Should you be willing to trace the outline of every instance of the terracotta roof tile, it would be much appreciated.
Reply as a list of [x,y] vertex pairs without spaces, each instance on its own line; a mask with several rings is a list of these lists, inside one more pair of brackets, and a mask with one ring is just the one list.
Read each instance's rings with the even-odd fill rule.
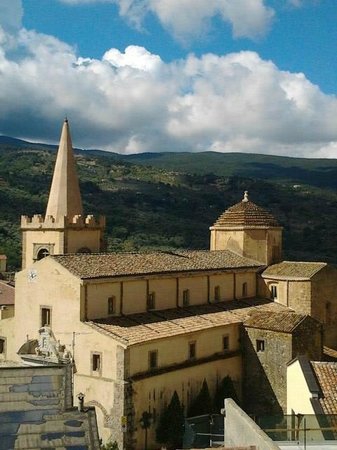
[[297,326],[306,316],[301,314],[297,314],[288,310],[286,311],[275,312],[269,311],[257,311],[252,314],[244,323],[245,326],[249,327],[281,332],[287,333],[291,333]]
[[186,334],[207,329],[230,324],[240,323],[247,319],[253,312],[259,310],[268,312],[273,311],[283,311],[288,309],[276,303],[265,300],[257,299],[252,300],[242,301],[221,302],[214,304],[195,306],[184,308],[161,310],[129,315],[121,317],[112,317],[94,320],[86,323],[96,329],[119,339],[129,345],[134,345],[143,342],[179,335]]
[[252,202],[244,200],[227,209],[217,220],[214,225],[216,227],[220,226],[231,227],[243,226],[254,227],[259,226],[266,227],[279,227],[278,223],[271,213]]
[[270,266],[262,273],[262,277],[267,278],[269,277],[277,279],[292,279],[307,280],[311,279],[314,275],[327,266],[327,263],[317,262],[305,262],[287,261],[283,261],[283,262]]
[[331,348],[326,346],[323,346],[323,352],[325,357],[327,361],[337,361],[337,350]]
[[50,256],[52,258],[78,277],[86,279],[104,277],[113,277],[164,273],[181,272],[246,268],[248,267],[255,268],[261,267],[261,264],[250,259],[239,256],[229,251],[178,251],[174,252],[155,252],[133,253],[81,254]]
[[314,371],[316,376],[322,392],[322,396],[319,400],[325,414],[337,414],[337,363],[333,362],[311,362]]
[[0,305],[14,305],[15,299],[15,289],[12,284],[7,283],[4,281],[0,281]]

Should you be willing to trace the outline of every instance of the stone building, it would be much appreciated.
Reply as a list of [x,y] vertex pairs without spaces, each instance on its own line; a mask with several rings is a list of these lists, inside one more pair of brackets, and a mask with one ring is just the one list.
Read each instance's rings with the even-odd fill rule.
[[319,262],[302,262],[284,261],[277,264],[270,266],[263,271],[260,288],[260,295],[265,296],[270,295],[273,300],[282,304],[292,309],[297,312],[310,315],[324,324],[324,344],[336,349],[337,337],[337,269],[325,263]]
[[[23,238],[23,270],[16,275],[15,317],[0,320],[0,335],[5,341],[6,357],[13,359],[22,345],[34,349],[33,342],[45,326],[51,328],[57,340],[71,356],[74,367],[74,394],[84,392],[86,404],[96,406],[100,434],[104,441],[111,437],[123,448],[140,450],[144,448],[144,432],[139,422],[144,411],[151,413],[152,423],[148,431],[149,448],[156,448],[155,431],[158,418],[176,390],[186,410],[206,379],[212,395],[222,379],[229,375],[240,395],[243,381],[258,367],[266,373],[259,379],[269,384],[281,408],[285,409],[283,368],[288,361],[302,351],[319,359],[321,344],[320,325],[307,314],[314,314],[314,309],[294,312],[296,299],[301,297],[301,284],[288,289],[287,301],[275,295],[275,284],[281,282],[271,273],[279,266],[282,253],[282,229],[272,215],[249,200],[247,192],[242,201],[225,211],[211,229],[211,250],[137,253],[100,253],[103,247],[104,218],[96,219],[90,215],[84,218],[68,123],[64,122],[46,214],[21,219]],[[265,341],[264,356],[255,349],[256,340]],[[256,404],[266,386],[255,384]],[[298,276],[306,274],[302,266]]]
[[275,312],[257,311],[243,322],[242,336],[244,352],[243,356],[244,374],[243,388],[244,392],[243,397],[246,411],[258,415],[265,415],[269,414],[282,415],[287,409],[287,363],[292,360],[298,355],[306,355],[309,359],[320,360],[322,356],[323,345],[322,325],[310,316],[295,313],[288,310]]

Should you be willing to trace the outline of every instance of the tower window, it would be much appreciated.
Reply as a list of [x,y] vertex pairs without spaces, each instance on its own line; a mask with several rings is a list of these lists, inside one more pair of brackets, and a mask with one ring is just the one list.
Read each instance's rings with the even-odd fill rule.
[[116,310],[116,300],[114,296],[112,296],[108,298],[108,315],[115,314]]
[[271,298],[273,299],[277,299],[277,293],[278,295],[277,289],[277,285],[271,285],[270,288],[271,294]]
[[264,352],[265,350],[265,341],[263,340],[256,340],[256,351],[259,352]]
[[51,324],[51,308],[42,307],[41,310],[41,327],[48,326],[52,325]]
[[37,258],[36,258],[38,261],[48,256],[49,256],[50,253],[48,249],[44,248],[41,248],[38,252],[37,254]]
[[0,354],[4,354],[5,352],[5,340],[4,338],[0,338]]
[[247,297],[248,289],[247,281],[246,283],[245,281],[242,285],[242,297]]
[[189,345],[189,353],[188,355],[189,359],[195,359],[196,357],[196,342],[194,341],[195,342],[190,342]]
[[220,286],[215,286],[214,289],[214,301],[216,302],[220,301]]
[[150,370],[155,369],[158,367],[158,354],[157,350],[153,351],[150,351],[149,354],[149,368]]
[[101,370],[101,354],[99,353],[93,353],[92,356],[92,371],[95,372],[100,372]]
[[150,292],[148,295],[147,300],[147,308],[148,310],[152,310],[155,309],[155,294],[154,292]]
[[189,289],[187,289],[183,291],[183,306],[189,306],[190,300],[190,293]]

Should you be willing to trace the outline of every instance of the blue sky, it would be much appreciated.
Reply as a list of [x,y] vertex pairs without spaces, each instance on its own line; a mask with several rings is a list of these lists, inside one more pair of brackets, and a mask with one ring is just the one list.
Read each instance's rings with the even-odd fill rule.
[[63,116],[70,118],[75,145],[128,153],[147,151],[236,151],[314,157],[337,157],[337,9],[336,0],[82,0],[2,0],[0,4],[0,133],[37,141],[56,142]]
[[148,14],[139,30],[120,17],[117,4],[112,2],[64,3],[54,0],[25,0],[23,23],[28,29],[35,29],[40,32],[53,35],[73,46],[77,47],[79,54],[94,58],[101,58],[108,48],[115,47],[122,51],[128,46],[136,44],[145,47],[152,53],[158,54],[166,62],[185,57],[188,53],[192,52],[199,56],[209,52],[219,55],[242,50],[250,50],[258,52],[263,59],[270,59],[281,69],[296,72],[304,72],[309,79],[327,93],[337,93],[337,5],[335,0],[309,1],[294,3],[279,0],[267,3],[275,9],[275,15],[268,32],[263,36],[253,40],[246,37],[233,39],[230,25],[216,17],[212,19],[209,29],[202,36],[184,40],[178,39],[165,28],[154,14]]

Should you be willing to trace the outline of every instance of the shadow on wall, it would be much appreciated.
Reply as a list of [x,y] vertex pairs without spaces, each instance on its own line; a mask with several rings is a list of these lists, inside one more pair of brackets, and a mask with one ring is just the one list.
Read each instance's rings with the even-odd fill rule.
[[251,340],[250,339],[246,330],[242,330],[241,336],[243,349],[243,409],[249,414],[262,416],[271,414],[275,416],[279,415],[283,417],[283,411],[276,396],[264,369],[259,359],[256,351]]

